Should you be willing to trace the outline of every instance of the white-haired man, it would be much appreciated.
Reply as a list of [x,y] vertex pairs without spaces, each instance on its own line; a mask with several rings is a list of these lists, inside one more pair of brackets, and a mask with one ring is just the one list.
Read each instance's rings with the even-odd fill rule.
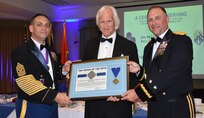
[[[93,40],[89,40],[86,45],[84,51],[84,55],[83,60],[94,59],[98,59],[116,57],[123,55],[125,56],[129,56],[129,59],[134,62],[139,63],[136,45],[132,42],[128,40],[116,33],[116,31],[119,27],[120,21],[119,19],[115,8],[111,6],[102,6],[97,13],[96,18],[96,22],[98,27],[102,34],[101,36]],[[92,100],[86,101],[85,106],[85,118],[132,118],[132,102],[124,101],[119,101],[119,99],[113,96],[111,96],[107,98],[109,99]],[[130,88],[133,88],[136,84],[135,74],[130,74]]]

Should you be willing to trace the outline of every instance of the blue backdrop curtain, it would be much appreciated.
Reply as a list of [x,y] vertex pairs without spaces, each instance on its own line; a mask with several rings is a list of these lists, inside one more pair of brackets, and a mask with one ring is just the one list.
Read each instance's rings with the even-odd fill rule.
[[17,88],[16,87],[15,81],[12,75],[12,70],[11,57],[11,53],[12,49],[13,49],[24,42],[25,27],[24,29],[25,22],[23,21],[5,20],[0,20],[0,58],[0,92],[1,94],[10,93],[15,93]]

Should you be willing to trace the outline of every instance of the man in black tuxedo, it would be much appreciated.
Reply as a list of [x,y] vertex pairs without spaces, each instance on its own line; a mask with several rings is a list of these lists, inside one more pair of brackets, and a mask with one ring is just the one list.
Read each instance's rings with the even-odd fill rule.
[[[96,18],[96,22],[99,28],[103,35],[93,40],[89,40],[86,45],[84,51],[84,55],[83,60],[94,59],[98,59],[115,57],[124,56],[129,56],[129,60],[139,63],[136,45],[132,42],[117,34],[116,31],[118,29],[119,25],[119,19],[115,8],[111,6],[103,6],[97,13]],[[107,99],[93,100],[86,101],[85,104],[85,118],[132,118],[132,102],[124,101],[119,101],[119,99],[115,97],[111,96]],[[130,74],[130,88],[133,88],[136,84],[135,74]]]
[[147,16],[147,20],[148,26],[150,30],[157,38],[150,41],[146,46],[144,50],[143,67],[138,65],[134,62],[129,62],[130,67],[130,71],[137,74],[140,82],[135,88],[126,92],[123,96],[122,100],[135,101],[141,100],[143,101],[147,101],[148,105],[148,118],[195,118],[195,107],[193,98],[191,92],[193,88],[192,75],[192,62],[193,56],[192,41],[188,36],[184,35],[178,35],[173,33],[168,27],[168,22],[169,20],[166,12],[164,8],[159,6],[152,6],[148,11]]
[[[18,97],[16,103],[16,113],[18,118],[20,117],[25,118],[23,117],[30,118],[58,118],[58,104],[63,105],[69,105],[71,102],[69,98],[64,94],[58,92],[58,81],[61,77],[60,73],[62,72],[60,66],[57,55],[55,50],[50,47],[46,45],[46,41],[45,41],[49,34],[51,29],[51,23],[47,16],[43,14],[36,14],[31,20],[29,27],[31,34],[31,38],[25,43],[19,47],[13,50],[11,55],[12,59],[13,75],[17,84],[18,88],[18,92],[17,93]],[[63,71],[68,72],[70,63],[68,60],[63,67]]]

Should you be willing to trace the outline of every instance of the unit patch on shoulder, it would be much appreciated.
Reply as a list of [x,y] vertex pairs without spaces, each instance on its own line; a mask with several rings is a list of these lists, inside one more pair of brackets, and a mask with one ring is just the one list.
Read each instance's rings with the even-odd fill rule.
[[25,66],[19,63],[17,63],[16,70],[17,73],[19,77],[23,76],[27,73],[26,72],[24,67]]

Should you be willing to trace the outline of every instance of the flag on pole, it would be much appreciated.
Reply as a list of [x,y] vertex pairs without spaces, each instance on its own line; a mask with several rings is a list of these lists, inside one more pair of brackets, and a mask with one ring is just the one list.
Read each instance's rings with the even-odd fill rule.
[[47,41],[47,42],[49,45],[49,46],[53,47],[53,30],[52,25],[51,23],[50,32],[48,36]]
[[63,64],[67,61],[68,57],[68,47],[66,41],[66,22],[64,22],[63,25],[63,33],[62,40],[62,44],[61,49],[62,47],[61,52],[61,63]]

